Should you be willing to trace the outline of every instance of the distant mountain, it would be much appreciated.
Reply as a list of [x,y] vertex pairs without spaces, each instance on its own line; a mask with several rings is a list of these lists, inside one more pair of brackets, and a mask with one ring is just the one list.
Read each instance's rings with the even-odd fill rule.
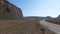
[[60,14],[59,16],[56,18],[60,18]]
[[47,20],[52,18],[53,17],[47,16],[48,17],[44,17],[32,16],[27,16],[29,17],[24,17],[25,20]]

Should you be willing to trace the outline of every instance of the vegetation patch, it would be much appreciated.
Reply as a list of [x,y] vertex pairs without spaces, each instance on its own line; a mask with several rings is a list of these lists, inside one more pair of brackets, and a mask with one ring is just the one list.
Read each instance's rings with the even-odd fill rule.
[[56,18],[54,18],[50,20],[45,20],[51,23],[58,24],[60,25],[60,19]]

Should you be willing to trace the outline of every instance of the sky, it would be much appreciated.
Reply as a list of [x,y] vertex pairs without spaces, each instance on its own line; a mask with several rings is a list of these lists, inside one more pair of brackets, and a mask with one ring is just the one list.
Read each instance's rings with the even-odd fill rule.
[[42,16],[47,17],[45,16],[57,17],[60,13],[60,0],[8,0],[9,2],[13,4],[22,9],[23,16]]

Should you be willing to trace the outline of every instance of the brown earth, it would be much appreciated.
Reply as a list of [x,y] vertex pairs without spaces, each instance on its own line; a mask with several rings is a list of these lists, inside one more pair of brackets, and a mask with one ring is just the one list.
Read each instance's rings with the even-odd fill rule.
[[40,24],[40,21],[36,20],[29,21],[25,20],[0,20],[0,34],[56,34],[54,32],[45,27]]

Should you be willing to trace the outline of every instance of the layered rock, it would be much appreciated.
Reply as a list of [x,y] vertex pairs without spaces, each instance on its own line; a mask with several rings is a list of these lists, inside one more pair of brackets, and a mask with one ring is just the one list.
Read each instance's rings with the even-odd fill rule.
[[6,19],[23,19],[22,10],[9,2],[5,0],[0,0],[0,19],[3,19],[1,18]]

